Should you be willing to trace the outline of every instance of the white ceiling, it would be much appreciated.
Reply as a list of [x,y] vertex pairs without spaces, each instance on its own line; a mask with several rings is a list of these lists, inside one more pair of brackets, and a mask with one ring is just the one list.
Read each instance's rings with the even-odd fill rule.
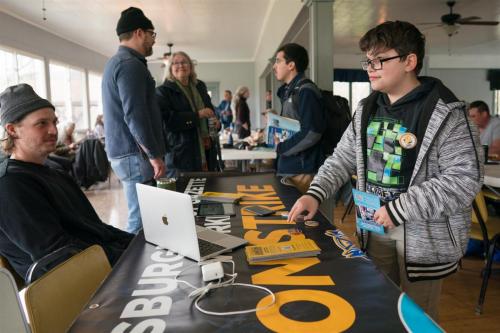
[[[122,10],[130,6],[140,7],[153,22],[158,33],[154,56],[159,57],[167,50],[166,42],[174,42],[174,50],[183,50],[194,56],[200,62],[253,61],[264,31],[266,22],[275,0],[137,0],[133,1],[117,0],[45,0],[47,21],[42,20],[42,0],[0,0],[0,10],[107,56],[112,55],[116,50],[118,41],[115,32],[116,23]],[[359,54],[357,43],[362,34],[375,25],[386,20],[405,20],[414,23],[439,22],[442,15],[448,12],[445,0],[336,0],[334,4],[334,51],[339,54]],[[452,37],[450,44],[453,54],[460,55],[482,54],[495,55],[500,54],[500,26],[468,26],[461,26],[458,34]],[[500,0],[458,0],[454,10],[463,16],[478,16],[485,20],[500,20]],[[427,51],[431,54],[448,54],[449,40],[442,28],[429,25],[419,25],[428,38]],[[296,2],[300,0],[287,0]]]

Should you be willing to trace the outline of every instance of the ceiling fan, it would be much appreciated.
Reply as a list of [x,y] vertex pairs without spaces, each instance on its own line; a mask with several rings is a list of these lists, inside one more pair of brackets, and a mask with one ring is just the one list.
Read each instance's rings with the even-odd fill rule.
[[441,23],[422,23],[425,24],[435,24],[444,28],[448,36],[450,37],[455,34],[457,34],[460,26],[463,25],[470,25],[493,26],[500,24],[498,21],[479,21],[481,18],[477,16],[473,16],[463,17],[459,14],[453,12],[453,8],[457,1],[447,1],[446,3],[449,8],[450,12],[447,14],[441,16]]
[[170,42],[168,44],[167,42],[168,49],[169,47],[168,52],[162,53],[164,54],[160,57],[154,58],[155,59],[148,61],[151,63],[160,63],[162,64],[161,67],[162,68],[166,67],[168,64],[168,62],[172,54],[172,48],[174,44]]

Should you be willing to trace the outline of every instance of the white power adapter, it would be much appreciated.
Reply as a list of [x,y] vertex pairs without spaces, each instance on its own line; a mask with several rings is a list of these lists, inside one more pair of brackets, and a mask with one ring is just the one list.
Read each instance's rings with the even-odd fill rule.
[[217,280],[223,278],[224,274],[224,269],[223,271],[222,263],[219,261],[215,262],[214,262],[207,264],[206,264],[201,267],[202,273],[203,281],[208,282],[208,281]]

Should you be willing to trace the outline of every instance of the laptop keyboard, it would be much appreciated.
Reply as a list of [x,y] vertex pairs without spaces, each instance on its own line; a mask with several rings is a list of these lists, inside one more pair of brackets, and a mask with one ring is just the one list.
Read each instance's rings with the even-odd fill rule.
[[200,252],[201,257],[203,257],[211,254],[212,253],[225,249],[225,247],[212,243],[202,239],[198,238],[198,241]]

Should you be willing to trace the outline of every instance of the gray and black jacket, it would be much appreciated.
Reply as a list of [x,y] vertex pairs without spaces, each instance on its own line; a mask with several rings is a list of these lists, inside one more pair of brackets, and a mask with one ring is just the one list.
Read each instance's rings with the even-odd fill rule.
[[[468,241],[471,221],[471,203],[482,186],[484,171],[483,163],[484,157],[480,144],[477,128],[467,120],[464,103],[457,100],[453,93],[437,79],[421,77],[421,81],[435,81],[434,87],[426,98],[420,123],[422,127],[419,150],[413,172],[407,192],[401,194],[399,198],[387,204],[386,207],[396,225],[403,225],[405,237],[405,263],[408,279],[412,281],[442,278],[456,271],[458,262],[463,255]],[[321,202],[332,195],[355,174],[358,176],[357,188],[362,191],[366,191],[366,131],[370,116],[376,107],[376,102],[379,92],[374,92],[359,104],[351,125],[345,132],[334,153],[325,162],[314,179],[307,193]],[[368,232],[357,230],[363,249],[367,246]]]

